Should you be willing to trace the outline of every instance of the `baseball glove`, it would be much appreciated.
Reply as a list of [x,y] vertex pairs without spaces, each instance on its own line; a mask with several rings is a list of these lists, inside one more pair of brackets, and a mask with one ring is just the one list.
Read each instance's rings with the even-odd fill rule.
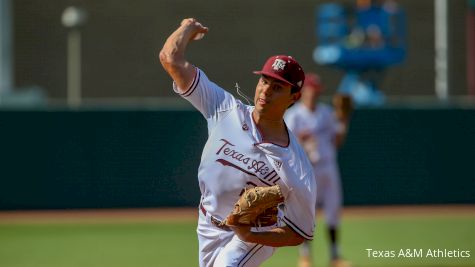
[[274,225],[277,221],[277,205],[282,202],[283,202],[284,198],[278,185],[267,187],[257,187],[246,189],[239,199],[236,203],[233,210],[222,223],[231,226],[247,226],[258,227]]
[[333,98],[333,104],[337,118],[341,121],[348,121],[353,111],[353,102],[351,96],[342,94],[335,94]]

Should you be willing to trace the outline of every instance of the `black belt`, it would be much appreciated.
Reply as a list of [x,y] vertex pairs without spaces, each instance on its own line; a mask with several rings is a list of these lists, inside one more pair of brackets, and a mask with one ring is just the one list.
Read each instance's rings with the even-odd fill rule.
[[[223,224],[222,225],[222,221],[211,215],[210,216],[210,220],[212,224],[221,229],[227,231],[232,231],[227,225]],[[207,215],[207,211],[206,210],[203,206],[201,202],[199,206],[199,207],[201,211],[205,216]]]

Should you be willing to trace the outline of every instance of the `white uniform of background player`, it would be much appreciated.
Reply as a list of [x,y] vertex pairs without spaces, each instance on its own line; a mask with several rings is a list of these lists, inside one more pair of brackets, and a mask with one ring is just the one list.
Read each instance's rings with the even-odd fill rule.
[[[176,62],[182,58],[173,54],[177,47],[183,51],[186,45],[183,40],[189,40],[198,32],[204,32],[208,30],[193,19],[186,19],[178,29],[168,38],[160,55],[161,61],[167,71],[174,79],[174,90],[194,105],[206,118],[209,136],[202,154],[198,175],[201,197],[198,225],[199,255],[200,266],[258,266],[274,253],[275,247],[301,244],[305,239],[312,240],[315,226],[315,217],[316,185],[311,165],[294,135],[286,129],[283,119],[283,114],[288,106],[298,99],[301,93],[291,93],[289,84],[298,84],[298,92],[304,79],[303,71],[296,61],[286,56],[274,56],[268,60],[261,71],[256,73],[262,75],[256,88],[255,106],[245,105],[217,85],[211,82],[202,70],[193,67],[185,62]],[[276,184],[280,186],[285,199],[283,204],[279,206],[279,221],[277,225],[266,227],[234,227],[230,229],[218,225],[232,211],[235,203],[246,188],[258,186],[271,186]],[[276,131],[264,124],[262,119],[275,114],[274,121],[279,127]],[[187,82],[183,82],[181,76],[190,74],[194,76]],[[174,69],[179,64],[183,64],[192,69]],[[282,134],[272,136],[280,129]],[[183,88],[184,83],[189,86]],[[285,137],[280,139],[274,136]]]
[[[337,149],[345,137],[347,127],[346,122],[339,121],[335,115],[332,107],[323,103],[317,103],[318,98],[322,90],[319,77],[314,74],[307,74],[304,86],[302,90],[302,97],[301,101],[288,110],[285,116],[285,120],[288,126],[299,139],[313,165],[318,188],[317,193],[318,198],[316,205],[323,207],[327,224],[329,231],[332,265],[337,266],[346,266],[350,264],[340,259],[336,235],[340,220],[340,212],[342,205],[342,192],[339,169],[337,161]],[[301,257],[300,264],[302,267],[311,265],[310,252],[310,248],[309,243],[305,242],[300,250]]]

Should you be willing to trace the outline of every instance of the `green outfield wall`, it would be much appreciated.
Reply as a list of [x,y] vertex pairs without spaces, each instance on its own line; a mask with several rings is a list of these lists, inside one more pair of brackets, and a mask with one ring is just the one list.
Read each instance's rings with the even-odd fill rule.
[[[207,132],[205,121],[197,111],[123,110],[55,110],[13,111],[2,110],[0,116],[0,209],[39,209],[191,206],[197,205],[200,196],[196,173]],[[475,110],[450,109],[362,109],[355,112],[347,141],[340,153],[340,160],[346,205],[414,204],[475,203]]]

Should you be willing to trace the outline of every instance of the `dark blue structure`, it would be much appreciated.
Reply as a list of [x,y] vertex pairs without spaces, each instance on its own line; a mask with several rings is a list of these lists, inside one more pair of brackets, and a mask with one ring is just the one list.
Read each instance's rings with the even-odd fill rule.
[[345,71],[345,76],[341,82],[338,91],[353,96],[357,105],[376,105],[384,103],[384,97],[377,86],[378,81],[386,68],[402,62],[406,55],[406,20],[404,11],[393,2],[382,4],[378,1],[366,8],[357,8],[350,15],[350,9],[345,9],[341,4],[329,3],[320,5],[316,11],[316,34],[319,42],[314,52],[313,57],[318,64],[339,68]]

